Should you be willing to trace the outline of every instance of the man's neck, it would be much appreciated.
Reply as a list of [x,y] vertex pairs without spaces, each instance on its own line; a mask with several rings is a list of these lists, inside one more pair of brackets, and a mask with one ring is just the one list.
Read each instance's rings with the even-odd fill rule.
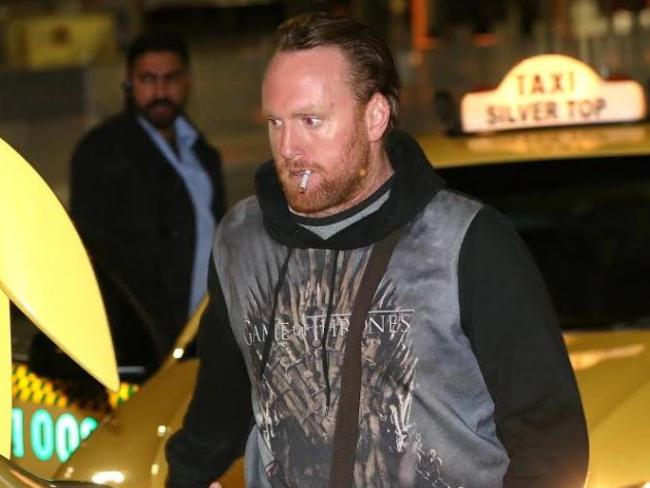
[[175,129],[173,124],[169,127],[161,128],[156,128],[156,129],[163,137],[163,138],[167,140],[174,149],[176,145]]
[[176,135],[176,118],[170,126],[166,127],[155,127],[155,130],[167,141],[169,145],[172,149],[174,153],[178,156],[179,152]]

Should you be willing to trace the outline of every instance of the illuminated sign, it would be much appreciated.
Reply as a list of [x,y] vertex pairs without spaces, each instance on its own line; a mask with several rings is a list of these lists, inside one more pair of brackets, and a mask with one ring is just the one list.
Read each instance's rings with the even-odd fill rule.
[[55,455],[59,462],[65,462],[78,447],[81,441],[87,438],[98,425],[98,421],[92,417],[87,417],[79,419],[70,413],[66,412],[55,417],[49,412],[41,408],[37,410],[31,415],[26,415],[22,408],[12,408],[12,458],[23,458],[28,452],[41,461],[50,461]]
[[118,392],[111,392],[108,396],[101,390],[70,388],[74,381],[52,380],[38,376],[29,370],[25,364],[15,363],[13,367],[12,380],[13,407],[12,414],[12,459],[20,466],[43,478],[51,478],[61,463],[67,459],[83,440],[87,438],[99,423],[96,419],[102,419],[106,413],[126,401],[138,391],[138,385],[122,383]]
[[15,363],[13,367],[12,380],[13,407],[12,414],[12,459],[20,466],[43,478],[51,478],[62,462],[66,460],[84,439],[88,437],[98,424],[97,419],[103,418],[106,413],[126,401],[138,391],[138,385],[122,383],[118,392],[111,392],[108,396],[101,390],[86,390],[73,387],[75,381],[52,380],[38,376],[29,370],[25,364]]
[[[13,365],[12,376],[12,395],[15,400],[48,406],[55,406],[63,408],[67,407],[76,403],[75,399],[69,397],[61,387],[61,381],[54,382],[46,378],[40,377],[29,370],[25,364],[18,363]],[[126,401],[138,391],[138,385],[127,383],[121,383],[118,392],[109,392],[108,400],[112,408],[116,408],[120,404]]]
[[522,61],[510,70],[496,90],[467,93],[461,101],[461,116],[463,131],[468,132],[486,132],[525,128],[632,121],[643,119],[646,114],[646,104],[643,88],[636,82],[629,80],[606,81],[600,78],[596,72],[584,63],[568,56],[552,54],[535,56]]

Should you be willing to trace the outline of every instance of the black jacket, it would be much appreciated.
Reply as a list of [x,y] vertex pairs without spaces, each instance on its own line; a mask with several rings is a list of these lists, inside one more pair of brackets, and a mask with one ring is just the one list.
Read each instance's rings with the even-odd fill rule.
[[[196,390],[181,429],[168,444],[167,455],[170,467],[168,486],[175,488],[202,488],[221,473],[237,453],[249,429],[252,383],[255,401],[272,408],[268,413],[257,407],[256,422],[258,427],[287,417],[285,411],[273,411],[275,398],[264,401],[265,385],[274,386],[273,372],[284,371],[279,365],[299,362],[318,387],[328,373],[336,383],[336,358],[331,361],[330,371],[321,374],[317,351],[298,351],[283,363],[284,346],[276,338],[291,337],[292,322],[286,311],[295,307],[302,314],[303,300],[312,300],[312,294],[299,295],[305,288],[300,269],[337,269],[337,251],[343,253],[338,267],[354,262],[357,252],[399,227],[408,228],[392,259],[416,268],[411,277],[412,285],[429,279],[423,276],[450,270],[446,267],[436,268],[436,257],[424,250],[436,246],[422,230],[437,226],[423,214],[445,218],[445,212],[429,213],[435,199],[478,209],[462,238],[457,264],[450,274],[457,274],[456,304],[438,309],[445,318],[458,311],[460,325],[472,351],[460,358],[452,351],[450,363],[419,378],[420,395],[436,396],[435,387],[447,373],[462,370],[474,360],[493,405],[491,422],[509,461],[503,480],[504,488],[579,488],[585,477],[588,455],[586,428],[579,395],[562,340],[555,313],[533,260],[509,222],[490,208],[447,190],[413,139],[401,133],[394,133],[388,142],[388,152],[395,171],[389,200],[377,211],[324,241],[294,222],[270,161],[257,174],[257,194],[259,205],[248,199],[225,217],[215,242],[220,243],[210,274],[211,303],[200,327],[199,346],[201,362]],[[291,451],[301,434],[287,437],[286,451],[276,450],[281,478],[296,480],[305,474],[311,478],[327,455],[313,457],[309,468],[291,460],[308,458],[313,445],[305,446],[306,453]],[[279,322],[289,324],[274,334],[272,317],[279,312],[280,290],[292,297]],[[335,278],[338,307],[333,311],[341,317],[341,297],[345,292],[345,276],[325,273]],[[441,355],[440,344],[464,344],[465,338],[439,336],[440,341],[429,350],[430,356]],[[440,412],[464,412],[455,405],[446,404],[429,419],[429,426],[441,421]],[[394,293],[385,292],[384,297],[419,293],[415,290],[401,292],[410,285],[401,279]],[[279,423],[267,443],[282,442],[284,426]],[[273,364],[266,365],[260,342],[271,345]],[[261,310],[258,327],[250,331],[252,315],[245,308]],[[477,384],[455,375],[447,385]],[[463,451],[456,457],[445,457],[458,466],[469,453]],[[472,429],[471,418],[460,418],[461,429]],[[326,313],[320,300],[313,313],[322,318]],[[473,471],[467,483],[484,488]],[[461,389],[456,398],[462,400],[472,395]],[[307,409],[299,420],[306,423],[312,409]],[[319,403],[322,393],[317,389],[312,400]],[[316,368],[310,370],[307,363],[315,357]],[[249,474],[264,478],[254,466]],[[315,280],[324,289],[327,277]],[[421,328],[413,337],[424,337]],[[300,290],[292,295],[286,288]],[[241,289],[251,283],[250,292]],[[476,460],[467,458],[468,467]],[[393,268],[392,278],[400,274]],[[381,456],[391,457],[386,449]],[[281,480],[271,486],[283,486]]]
[[[78,145],[71,159],[70,211],[72,217],[94,264],[103,294],[120,364],[147,364],[153,367],[173,345],[174,340],[187,319],[195,243],[195,222],[193,206],[184,182],[131,113],[124,112],[110,118],[87,134]],[[220,155],[200,136],[194,147],[195,153],[207,172],[213,184],[212,212],[217,223],[225,210]]]

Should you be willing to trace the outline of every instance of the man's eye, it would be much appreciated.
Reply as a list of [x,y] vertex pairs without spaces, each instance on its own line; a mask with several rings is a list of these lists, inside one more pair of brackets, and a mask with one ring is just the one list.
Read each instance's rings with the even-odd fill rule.
[[305,125],[309,127],[317,127],[321,125],[322,121],[320,118],[316,117],[305,117],[304,120]]
[[270,119],[267,119],[267,124],[268,122],[269,127],[276,128],[280,126],[281,124],[280,120],[268,118]]
[[166,76],[168,82],[175,83],[176,83],[180,82],[183,78],[185,74],[183,71],[178,71],[171,73]]

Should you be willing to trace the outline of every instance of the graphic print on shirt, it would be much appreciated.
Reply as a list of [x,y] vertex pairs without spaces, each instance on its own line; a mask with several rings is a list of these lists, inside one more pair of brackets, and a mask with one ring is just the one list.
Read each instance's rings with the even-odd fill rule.
[[[273,332],[269,326],[276,282],[258,282],[250,294],[245,325],[245,342],[251,350],[257,381],[256,387],[260,416],[258,424],[265,443],[272,451],[275,461],[265,468],[272,486],[324,486],[329,474],[330,452],[340,388],[340,370],[353,301],[369,254],[341,252],[337,260],[335,251],[296,250],[290,260],[287,274],[280,286]],[[442,462],[435,449],[425,446],[411,418],[413,391],[416,387],[417,361],[408,334],[416,318],[416,311],[400,307],[398,289],[385,278],[377,291],[365,325],[362,344],[362,391],[359,418],[359,436],[355,473],[355,488],[421,487],[452,488],[442,477]],[[330,408],[327,410],[326,385],[323,373],[322,344],[328,305],[332,291],[334,295],[326,347],[328,356],[328,375],[331,389]],[[269,333],[273,334],[273,340],[262,379],[259,375],[264,345]],[[333,291],[329,286],[332,270],[337,265]]]

